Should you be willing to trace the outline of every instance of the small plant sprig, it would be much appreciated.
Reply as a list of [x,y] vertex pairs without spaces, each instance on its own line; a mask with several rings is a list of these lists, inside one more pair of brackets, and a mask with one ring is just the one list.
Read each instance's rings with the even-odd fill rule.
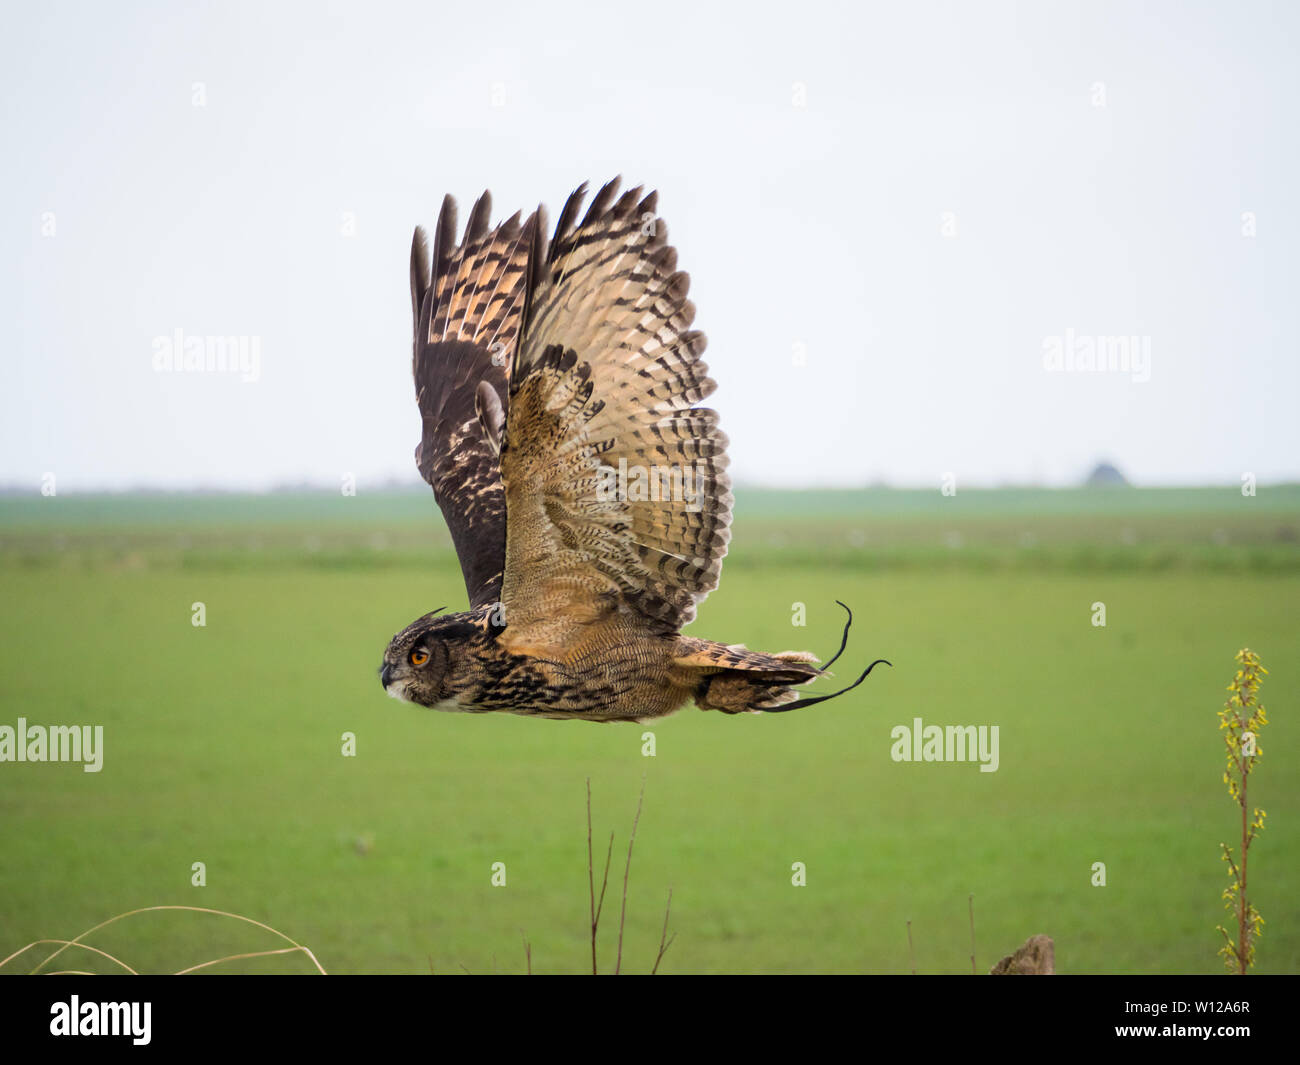
[[1241,665],[1228,689],[1231,694],[1223,710],[1219,711],[1220,727],[1225,733],[1227,764],[1223,779],[1233,800],[1240,806],[1241,814],[1240,864],[1235,860],[1232,849],[1225,843],[1221,843],[1223,861],[1227,863],[1231,882],[1222,895],[1227,910],[1235,915],[1238,925],[1236,942],[1224,927],[1217,926],[1226,941],[1220,952],[1229,971],[1243,976],[1254,962],[1255,942],[1262,934],[1263,919],[1247,897],[1248,850],[1256,835],[1264,829],[1265,812],[1257,807],[1251,812],[1248,803],[1248,778],[1263,753],[1258,735],[1268,723],[1264,707],[1259,704],[1257,694],[1267,670],[1261,665],[1258,655],[1246,648],[1237,652],[1236,661]]
[[[614,835],[611,831],[600,894],[598,902],[594,887],[594,863],[592,850],[591,785],[587,778],[587,829],[590,905],[590,932],[592,967],[592,975],[598,975],[597,956],[597,942],[599,923],[608,882]],[[623,886],[622,908],[620,916],[618,950],[614,974],[620,975],[631,858],[644,797],[645,781],[644,777],[629,841]],[[656,975],[664,956],[676,937],[676,933],[668,937],[668,922],[671,911],[672,891],[670,887],[668,897],[659,950],[650,975]]]

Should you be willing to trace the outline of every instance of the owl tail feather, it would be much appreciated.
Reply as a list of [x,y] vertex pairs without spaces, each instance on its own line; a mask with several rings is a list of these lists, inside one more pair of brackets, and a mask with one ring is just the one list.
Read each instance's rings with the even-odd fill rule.
[[788,711],[802,708],[833,699],[854,689],[864,681],[876,665],[884,664],[892,667],[892,663],[883,659],[877,659],[870,664],[854,683],[838,691],[824,695],[800,699],[772,707],[761,707],[766,712],[775,713]]
[[[883,659],[877,659],[871,663],[853,683],[838,691],[823,695],[805,698],[771,707],[761,707],[765,712],[776,713],[799,709],[833,699],[854,689],[864,681],[876,665],[883,664],[892,667],[892,663]],[[825,675],[846,649],[849,631],[852,623],[852,613],[850,608],[841,601],[836,600],[837,604],[844,608],[848,616],[843,631],[840,647],[830,661],[819,671]]]
[[677,659],[678,664],[698,667],[702,674],[694,697],[697,707],[728,713],[757,712],[777,713],[806,707],[838,697],[859,686],[877,664],[892,665],[882,658],[872,662],[855,682],[836,692],[798,699],[794,687],[807,684],[825,675],[846,648],[853,613],[841,602],[848,615],[839,650],[824,667],[815,666],[816,657],[806,652],[785,652],[773,655],[750,651],[740,646],[729,646],[709,641],[691,640],[687,654]]

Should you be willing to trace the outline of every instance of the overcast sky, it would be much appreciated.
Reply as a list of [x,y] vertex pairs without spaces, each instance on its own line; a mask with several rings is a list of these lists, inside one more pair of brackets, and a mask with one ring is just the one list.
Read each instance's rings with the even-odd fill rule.
[[[494,192],[494,220],[545,201],[553,218],[572,187],[617,175],[654,188],[691,283],[736,480],[781,485],[935,484],[949,471],[963,484],[1073,483],[1105,457],[1141,484],[1300,479],[1297,246],[1300,6],[1289,3],[625,4],[378,2],[352,3],[63,3],[10,5],[0,49],[3,214],[0,218],[0,485],[37,484],[50,471],[61,488],[267,486],[293,481],[412,479],[419,426],[411,387],[408,258],[412,227],[432,223],[446,191],[467,207],[484,187]],[[248,338],[260,357],[254,374],[157,371],[175,336]],[[1086,369],[1098,349],[1116,359],[1113,369]]]

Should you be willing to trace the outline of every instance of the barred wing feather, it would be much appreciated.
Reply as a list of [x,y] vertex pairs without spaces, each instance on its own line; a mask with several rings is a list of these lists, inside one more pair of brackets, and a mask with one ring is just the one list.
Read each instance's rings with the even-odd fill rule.
[[598,193],[580,224],[575,224],[586,186],[569,197],[540,270],[511,370],[501,466],[506,501],[507,533],[502,591],[508,640],[516,646],[564,647],[577,626],[628,614],[651,631],[672,632],[693,619],[697,603],[716,587],[729,538],[732,503],[723,435],[715,411],[695,406],[716,389],[701,358],[706,338],[690,328],[694,316],[687,275],[679,271],[652,193],[643,197],[639,188],[617,197],[617,178]]

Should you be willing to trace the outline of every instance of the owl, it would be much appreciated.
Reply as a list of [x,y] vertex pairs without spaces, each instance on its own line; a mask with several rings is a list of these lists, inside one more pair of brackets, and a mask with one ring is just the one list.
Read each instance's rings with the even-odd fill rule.
[[431,244],[417,227],[411,255],[415,392],[423,429],[414,457],[447,522],[464,577],[471,609],[458,613],[428,612],[392,637],[379,668],[382,687],[394,697],[435,709],[476,713],[498,711],[543,718],[642,722],[670,714],[688,703],[726,713],[788,711],[840,695],[861,683],[880,659],[843,691],[799,699],[795,689],[826,674],[810,652],[762,653],[680,633],[717,583],[729,541],[733,498],[727,472],[727,441],[714,410],[699,406],[716,388],[702,359],[706,337],[691,328],[696,312],[652,191],[620,191],[617,177],[599,191],[583,214],[585,184],[570,195],[548,240],[544,209],[490,226],[491,198],[486,191],[476,203],[458,243],[455,200],[446,197]]

